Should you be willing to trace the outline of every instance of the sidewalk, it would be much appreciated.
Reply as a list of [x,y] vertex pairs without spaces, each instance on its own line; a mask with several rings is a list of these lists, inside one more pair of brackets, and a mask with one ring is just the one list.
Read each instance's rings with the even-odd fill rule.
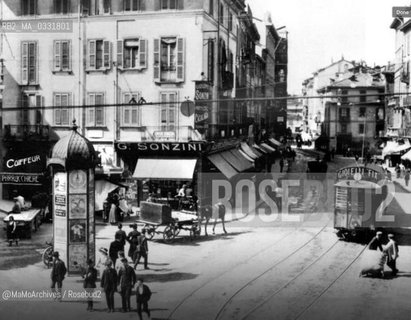
[[395,170],[395,167],[391,167],[387,169],[391,172],[391,180],[396,184],[402,188],[406,191],[410,193],[411,193],[411,181],[408,186],[405,185],[405,181],[402,175],[401,176],[400,178],[397,178]]

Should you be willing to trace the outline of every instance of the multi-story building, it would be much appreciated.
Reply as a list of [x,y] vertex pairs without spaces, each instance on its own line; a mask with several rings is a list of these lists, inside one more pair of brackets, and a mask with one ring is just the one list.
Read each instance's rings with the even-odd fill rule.
[[[4,131],[3,140],[6,150],[6,159],[41,154],[42,161],[55,141],[65,134],[75,119],[81,133],[92,142],[96,150],[104,154],[105,161],[118,166],[123,165],[115,150],[115,144],[123,142],[168,141],[183,142],[208,139],[216,141],[250,136],[250,125],[254,125],[253,133],[260,124],[261,106],[250,103],[233,103],[231,97],[255,97],[261,94],[255,90],[263,80],[261,61],[255,56],[255,45],[260,36],[253,22],[250,7],[246,8],[243,0],[228,1],[206,0],[135,0],[106,1],[84,0],[23,0],[17,1],[1,0],[2,19],[15,24],[26,31],[5,34],[3,40],[4,75],[3,114]],[[187,100],[195,100],[196,104],[182,103]],[[28,25],[37,32],[29,32]]]
[[334,82],[319,89],[318,92],[324,96],[325,114],[325,118],[323,124],[323,133],[329,140],[329,149],[335,148],[336,152],[343,152],[348,148],[359,155],[363,155],[372,150],[376,151],[381,143],[381,138],[384,134],[385,115],[384,108],[385,77],[382,73],[380,68],[369,68],[361,63],[343,73],[340,80]]
[[292,133],[299,133],[302,131],[303,125],[303,107],[301,99],[295,98],[296,99],[291,99],[287,100],[287,128],[291,129]]
[[[338,81],[343,73],[344,73],[354,66],[352,62],[346,60],[342,57],[339,61],[334,62],[329,65],[314,72],[312,77],[306,79],[303,83],[303,95],[308,97],[317,96],[319,89],[330,84],[334,81]],[[304,131],[315,136],[321,134],[321,124],[324,120],[324,114],[325,108],[324,101],[320,99],[306,98],[308,99],[304,99]]]

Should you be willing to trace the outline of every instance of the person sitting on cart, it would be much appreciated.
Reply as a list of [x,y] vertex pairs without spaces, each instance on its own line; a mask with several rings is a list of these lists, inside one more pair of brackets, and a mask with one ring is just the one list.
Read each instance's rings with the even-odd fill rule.
[[184,183],[180,189],[179,189],[177,194],[176,197],[186,197],[186,195],[187,185],[185,184]]
[[12,208],[11,213],[15,214],[17,213],[21,213],[22,209],[20,202],[17,198],[16,196],[14,199],[14,204]]
[[19,202],[21,209],[21,210],[25,210],[26,209],[26,205],[24,197],[20,195],[19,194],[17,190],[13,190],[13,197],[14,201],[16,198]]

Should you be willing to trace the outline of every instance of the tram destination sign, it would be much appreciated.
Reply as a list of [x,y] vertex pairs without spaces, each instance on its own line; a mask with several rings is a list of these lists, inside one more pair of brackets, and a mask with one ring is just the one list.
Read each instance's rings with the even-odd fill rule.
[[29,173],[16,173],[0,172],[0,183],[5,184],[27,185],[42,185],[42,180],[43,174]]
[[381,171],[368,167],[348,167],[338,170],[337,172],[337,180],[364,180],[376,183],[384,178],[384,176]]

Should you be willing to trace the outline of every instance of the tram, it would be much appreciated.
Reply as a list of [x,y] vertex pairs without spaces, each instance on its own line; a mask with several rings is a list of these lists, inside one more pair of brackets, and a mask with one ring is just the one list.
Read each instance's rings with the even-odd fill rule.
[[400,212],[392,213],[386,210],[394,196],[394,186],[392,182],[387,180],[384,171],[381,167],[374,165],[360,165],[340,169],[337,173],[335,187],[334,227],[337,231],[337,235],[341,238],[349,240],[365,238],[370,236],[376,230],[393,230],[407,226],[411,226],[411,216]]

